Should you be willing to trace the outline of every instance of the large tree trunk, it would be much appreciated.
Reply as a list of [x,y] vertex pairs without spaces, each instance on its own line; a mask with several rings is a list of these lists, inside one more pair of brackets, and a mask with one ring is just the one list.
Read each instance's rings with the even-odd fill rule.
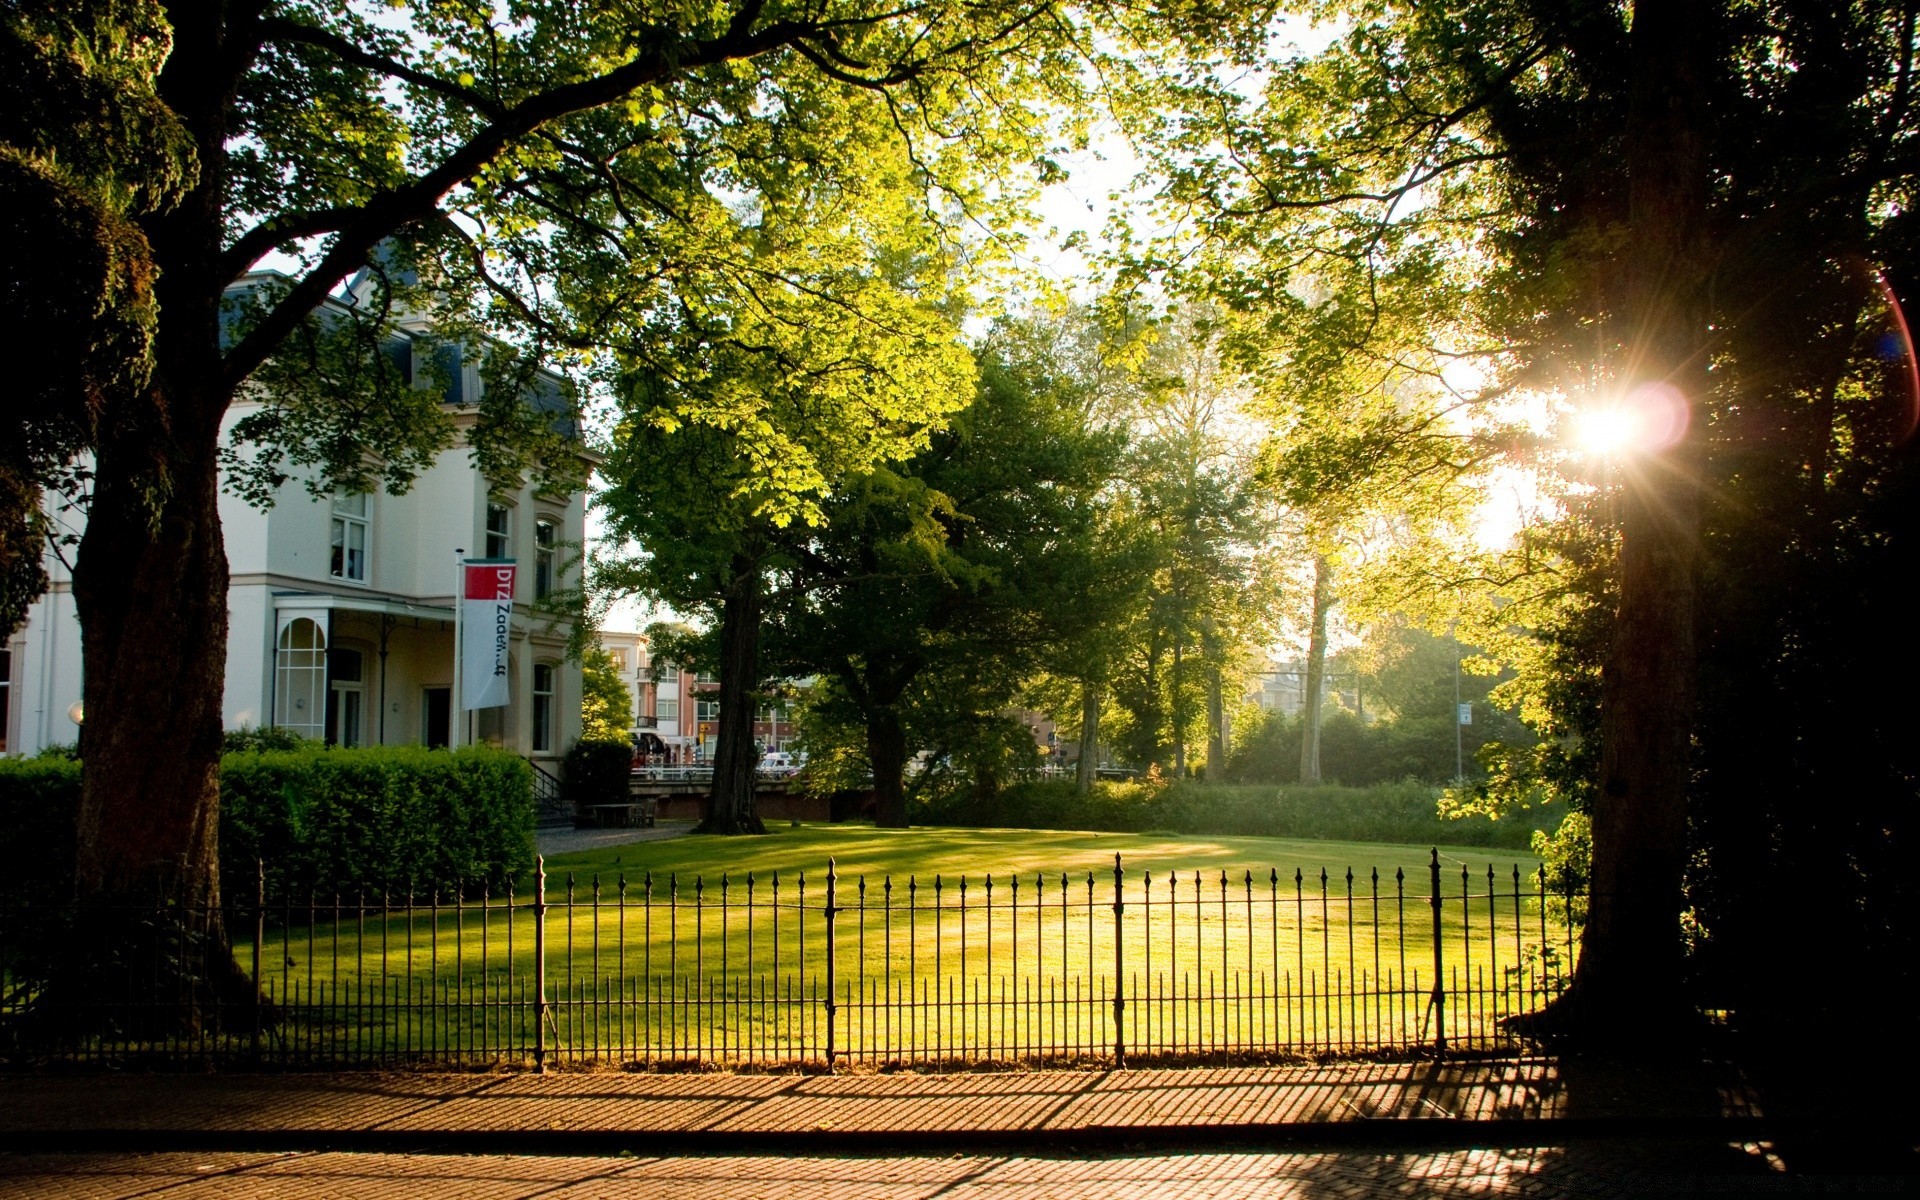
[[1321,783],[1320,742],[1323,711],[1323,684],[1327,642],[1327,619],[1331,604],[1331,569],[1325,554],[1316,557],[1307,670],[1303,686],[1303,726],[1300,783],[1310,785]]
[[722,603],[719,714],[714,778],[700,832],[727,834],[764,833],[765,829],[755,809],[755,773],[758,762],[753,736],[759,685],[758,649],[763,598],[758,563],[748,555],[736,555],[732,565],[732,578]]
[[[75,888],[81,911],[65,976],[49,994],[70,1020],[138,1038],[201,1031],[217,1024],[219,1012],[249,1012],[259,996],[233,959],[222,915],[218,846],[220,757],[227,629],[227,567],[217,509],[219,396],[155,384],[134,419],[124,413],[100,446],[98,488],[75,566],[74,588],[85,662],[82,789],[77,819]],[[140,996],[123,993],[129,978],[143,981]]]
[[876,802],[876,825],[883,828],[905,828],[909,825],[904,788],[904,771],[906,756],[904,728],[897,707],[888,703],[871,706],[866,713],[867,738]]
[[1082,713],[1079,740],[1079,757],[1076,768],[1075,791],[1081,795],[1088,794],[1097,769],[1097,752],[1101,698],[1099,685],[1091,681],[1082,681]]
[[220,911],[218,767],[222,743],[228,573],[218,509],[218,445],[234,386],[221,363],[218,312],[224,279],[217,277],[224,181],[220,172],[236,59],[222,43],[221,14],[187,8],[171,11],[176,45],[161,77],[162,94],[193,132],[202,161],[197,185],[176,209],[141,220],[158,269],[154,375],[143,394],[102,414],[96,483],[74,569],[75,602],[82,629],[84,722],[75,886],[85,925],[74,945],[75,985],[103,987],[143,970],[150,999],[177,996],[179,1004],[140,1018],[152,1030],[206,1028],[218,1004],[250,1007],[259,997],[233,960]]
[[[1558,1011],[1573,1018],[1575,1032],[1597,1042],[1648,1045],[1680,1030],[1686,1011],[1680,926],[1686,846],[1686,806],[1695,668],[1694,599],[1699,551],[1700,422],[1694,420],[1674,445],[1644,450],[1623,462],[1619,604],[1614,632],[1603,666],[1601,693],[1601,773],[1593,813],[1592,900],[1573,989]],[[1671,388],[1686,406],[1698,407],[1709,385],[1706,369],[1704,78],[1709,69],[1711,5],[1698,0],[1669,0],[1634,6],[1628,153],[1630,212],[1626,346],[1634,358],[1620,380],[1627,388]]]

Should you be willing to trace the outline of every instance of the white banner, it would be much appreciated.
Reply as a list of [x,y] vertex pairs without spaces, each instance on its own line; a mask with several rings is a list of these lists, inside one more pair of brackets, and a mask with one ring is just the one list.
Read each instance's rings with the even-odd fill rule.
[[462,564],[463,584],[460,660],[462,679],[460,708],[466,710],[506,706],[509,701],[508,661],[516,565],[510,560],[468,560]]

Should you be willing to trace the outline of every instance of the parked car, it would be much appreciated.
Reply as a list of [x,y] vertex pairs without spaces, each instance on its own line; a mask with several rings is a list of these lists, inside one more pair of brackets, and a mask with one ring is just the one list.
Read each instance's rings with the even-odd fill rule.
[[757,770],[762,774],[775,777],[789,777],[798,772],[805,761],[800,756],[784,751],[768,751],[762,757]]

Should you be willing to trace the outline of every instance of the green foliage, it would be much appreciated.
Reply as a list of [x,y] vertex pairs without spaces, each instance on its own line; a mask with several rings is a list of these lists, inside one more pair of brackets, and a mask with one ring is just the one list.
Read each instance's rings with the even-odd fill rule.
[[[385,886],[448,895],[487,882],[496,886],[531,866],[532,790],[530,767],[516,754],[474,746],[451,754],[414,747],[383,747],[349,750],[306,744],[294,749],[241,750],[224,756],[221,769],[222,871],[230,886],[247,888],[255,875],[255,858],[264,860],[273,894],[375,892]],[[8,878],[6,895],[41,902],[66,896],[71,888],[74,819],[79,797],[80,765],[57,759],[0,759],[0,817],[37,848]]]
[[[825,779],[865,757],[882,794],[900,786],[901,767],[918,751],[968,772],[1003,770],[1012,746],[995,722],[1039,664],[1081,635],[1093,565],[1098,497],[1118,466],[1124,433],[1091,425],[1078,381],[1056,373],[1023,322],[1007,322],[992,332],[979,352],[979,384],[971,403],[912,460],[849,480],[795,557],[790,586],[772,600],[771,656],[791,675],[819,674],[810,703],[816,721],[806,736],[811,773]],[[897,746],[898,762],[872,763],[870,749]]]
[[584,736],[568,750],[563,763],[563,782],[568,798],[577,806],[622,802],[628,799],[634,751],[624,731],[616,739],[593,739]]
[[1266,787],[1179,782],[1165,787],[1147,783],[1098,783],[1084,797],[1063,781],[1035,781],[1010,786],[986,803],[973,793],[952,793],[931,799],[916,816],[927,824],[1221,835],[1239,835],[1423,844],[1483,845],[1514,849],[1529,848],[1539,823],[1523,818],[1444,820],[1437,813],[1438,788],[1409,781],[1356,788],[1335,785]]
[[20,855],[6,872],[0,872],[0,903],[11,905],[57,900],[70,893],[81,766],[76,758],[43,754],[34,758],[0,757],[0,821],[22,847],[32,847],[32,852]]
[[530,866],[533,811],[531,767],[518,755],[485,747],[467,747],[450,754],[417,747],[374,747],[364,749],[312,748],[227,755],[221,764],[222,870],[238,887],[253,876],[253,859],[264,859],[272,892],[313,890],[322,896],[412,887],[416,893],[449,895],[487,883],[497,887]]
[[317,740],[304,737],[284,727],[271,726],[249,727],[227,730],[223,736],[223,754],[270,751],[287,751],[319,748],[324,744]]
[[157,313],[154,262],[135,218],[169,206],[194,182],[198,165],[185,129],[156,95],[156,81],[172,40],[158,0],[19,0],[0,10],[0,242],[6,246],[0,320],[15,353],[11,402],[0,415],[0,636],[9,636],[25,618],[27,607],[47,586],[40,561],[52,526],[42,509],[42,488],[69,495],[86,490],[86,469],[77,458],[94,441],[105,405],[134,394],[149,378]]
[[633,728],[632,697],[611,653],[599,647],[589,647],[584,653],[582,663],[582,742],[627,741],[629,730]]

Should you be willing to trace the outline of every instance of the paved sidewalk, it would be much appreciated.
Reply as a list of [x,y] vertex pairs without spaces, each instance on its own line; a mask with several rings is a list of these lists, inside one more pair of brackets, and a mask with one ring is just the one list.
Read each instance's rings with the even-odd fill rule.
[[1623,1200],[1707,1194],[1741,1196],[1796,1192],[1906,1194],[1908,1180],[1892,1176],[1812,1177],[1784,1174],[1762,1145],[1614,1139],[1515,1149],[1384,1150],[1116,1155],[1075,1158],[1048,1154],[869,1157],[660,1156],[600,1157],[290,1153],[0,1155],[0,1192],[13,1200],[122,1200],[159,1195],[175,1200],[260,1196],[286,1200],[389,1200],[412,1197],[494,1200],[960,1200],[1378,1200],[1410,1196],[1487,1196]]
[[1757,1131],[1763,1118],[1744,1087],[1707,1069],[1654,1075],[1525,1059],[1478,1063],[1413,1063],[1172,1070],[1044,1071],[966,1074],[782,1075],[583,1073],[524,1074],[106,1075],[0,1076],[0,1149],[198,1147],[240,1150],[475,1150],[539,1153],[841,1152],[892,1148],[966,1150],[988,1147],[1196,1146],[1284,1140],[1328,1143],[1539,1144],[1556,1138],[1639,1129]]
[[663,820],[652,827],[604,828],[550,828],[536,830],[536,848],[541,855],[550,856],[623,845],[673,839],[691,833],[697,822],[690,819]]

